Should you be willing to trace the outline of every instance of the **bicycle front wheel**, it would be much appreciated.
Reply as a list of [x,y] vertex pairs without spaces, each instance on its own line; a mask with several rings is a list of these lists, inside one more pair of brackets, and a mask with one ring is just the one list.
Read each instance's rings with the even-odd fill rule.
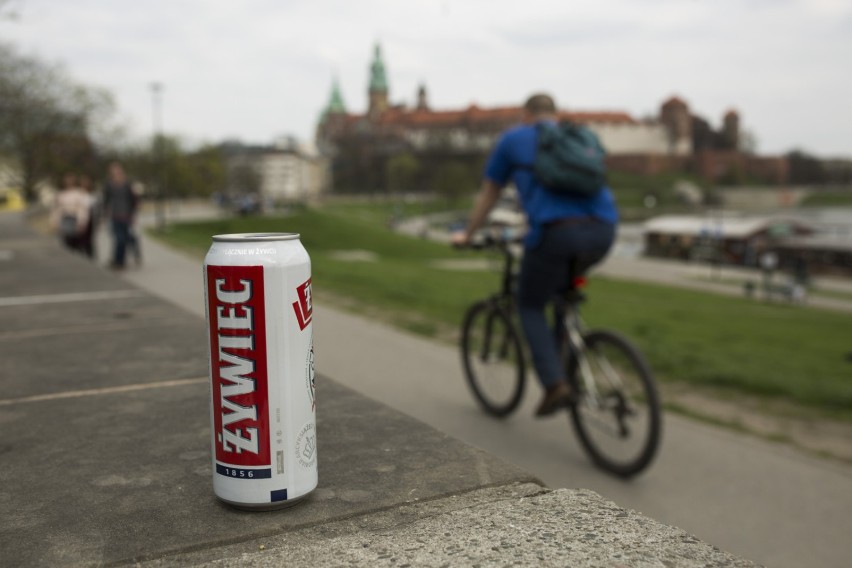
[[525,380],[525,366],[521,342],[509,316],[493,302],[483,301],[472,306],[466,314],[462,328],[461,347],[464,370],[468,384],[483,410],[494,416],[503,417],[513,412],[521,401]]
[[584,334],[585,349],[572,363],[574,385],[579,391],[578,401],[572,408],[573,425],[583,447],[596,465],[620,477],[630,477],[644,470],[654,458],[660,441],[662,419],[658,393],[649,367],[637,349],[623,337],[611,331],[599,330]]

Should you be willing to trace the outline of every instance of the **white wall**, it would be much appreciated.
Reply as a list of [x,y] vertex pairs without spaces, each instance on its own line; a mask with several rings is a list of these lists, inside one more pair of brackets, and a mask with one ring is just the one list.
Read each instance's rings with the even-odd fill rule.
[[261,179],[261,191],[265,197],[275,200],[298,200],[317,196],[323,189],[324,180],[321,160],[316,157],[287,152],[280,152],[272,151],[260,157],[259,164]]
[[[643,154],[647,153],[669,155],[670,151],[668,135],[663,125],[656,123],[624,124],[616,123],[593,123],[588,126],[598,135],[608,154],[612,155],[625,154]],[[675,155],[689,155],[691,151],[691,139],[680,139],[673,150]]]

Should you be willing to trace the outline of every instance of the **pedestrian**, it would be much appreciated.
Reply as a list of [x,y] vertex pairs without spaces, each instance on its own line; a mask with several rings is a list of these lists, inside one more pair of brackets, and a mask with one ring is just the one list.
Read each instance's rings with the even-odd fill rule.
[[114,161],[108,166],[108,177],[104,186],[103,203],[105,213],[110,220],[114,243],[112,260],[109,266],[116,271],[125,269],[127,247],[131,229],[136,214],[138,199],[121,163]]
[[525,102],[523,123],[504,132],[498,141],[487,162],[482,183],[465,230],[452,235],[453,244],[468,245],[474,233],[483,226],[489,213],[500,198],[503,187],[512,182],[516,186],[529,228],[524,239],[524,254],[521,264],[517,297],[520,318],[536,372],[545,392],[536,412],[539,417],[550,415],[560,408],[570,405],[572,397],[556,336],[548,325],[545,310],[556,294],[567,289],[574,277],[579,276],[604,258],[614,242],[618,213],[612,193],[605,185],[591,196],[568,195],[547,189],[537,181],[531,167],[537,151],[538,127],[556,126],[558,119],[554,99],[546,94],[535,94]]
[[60,238],[66,247],[75,251],[85,253],[85,232],[90,219],[91,199],[90,195],[78,185],[76,175],[67,172],[63,177],[60,189],[55,198],[50,217],[50,225]]
[[89,209],[89,218],[82,237],[82,247],[83,251],[89,258],[94,260],[96,256],[95,236],[99,222],[100,212],[100,204],[91,178],[85,174],[81,174],[78,179],[80,187],[86,192],[89,197],[90,202]]
[[[134,218],[128,228],[127,253],[132,254],[137,267],[142,265],[142,258],[141,243],[137,231]],[[131,184],[131,188],[137,204],[141,198],[141,193],[136,184]]]

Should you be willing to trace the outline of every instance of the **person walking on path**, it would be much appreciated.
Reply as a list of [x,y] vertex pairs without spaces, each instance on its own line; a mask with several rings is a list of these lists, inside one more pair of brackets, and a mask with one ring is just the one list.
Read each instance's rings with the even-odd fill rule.
[[[138,268],[142,263],[142,258],[141,241],[137,232],[136,226],[133,221],[128,227],[127,249],[127,253],[132,255]],[[138,203],[141,198],[138,189],[135,184],[131,184],[131,188],[137,203]]]
[[92,199],[88,192],[79,186],[75,175],[68,173],[63,176],[62,186],[55,199],[50,216],[50,225],[69,249],[79,252],[85,253],[86,230],[90,222],[91,214]]
[[516,186],[529,228],[524,240],[524,253],[519,276],[518,299],[519,312],[524,334],[531,351],[534,366],[545,393],[536,411],[536,416],[546,416],[571,403],[572,396],[555,334],[548,326],[545,309],[558,292],[566,290],[574,277],[582,274],[605,257],[614,242],[618,215],[612,192],[605,186],[591,196],[568,195],[549,190],[537,181],[530,166],[534,161],[537,149],[538,127],[556,126],[558,118],[554,99],[546,94],[535,94],[525,102],[523,123],[506,131],[498,141],[487,162],[483,181],[466,228],[452,236],[453,243],[460,246],[468,245],[474,233],[485,223],[489,213],[499,199],[504,186],[511,181]]
[[83,174],[78,177],[79,186],[89,195],[89,218],[82,237],[82,247],[83,251],[89,258],[94,260],[96,258],[95,235],[100,219],[100,201],[95,189],[91,178],[87,174]]
[[135,218],[138,202],[138,197],[134,191],[122,165],[118,162],[112,162],[108,168],[108,178],[104,187],[103,202],[105,213],[110,220],[114,243],[113,256],[110,267],[116,270],[124,269],[126,261],[126,254],[132,225]]

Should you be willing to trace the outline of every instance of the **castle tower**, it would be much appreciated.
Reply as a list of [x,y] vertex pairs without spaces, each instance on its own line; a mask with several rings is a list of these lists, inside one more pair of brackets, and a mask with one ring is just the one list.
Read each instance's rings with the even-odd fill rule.
[[740,138],[739,123],[740,121],[738,113],[732,109],[725,113],[723,120],[722,138],[725,149],[737,150],[739,147]]
[[417,98],[417,104],[416,109],[420,111],[425,111],[429,110],[429,108],[426,88],[424,84],[421,84],[418,89]]
[[377,42],[374,51],[374,57],[370,67],[370,81],[368,91],[368,99],[369,101],[368,114],[370,118],[376,118],[389,108],[389,92],[384,63],[382,59],[381,48]]
[[660,121],[666,129],[669,143],[669,150],[672,155],[684,155],[692,152],[692,121],[690,112],[687,104],[681,99],[677,97],[672,97],[662,104],[660,114]]

